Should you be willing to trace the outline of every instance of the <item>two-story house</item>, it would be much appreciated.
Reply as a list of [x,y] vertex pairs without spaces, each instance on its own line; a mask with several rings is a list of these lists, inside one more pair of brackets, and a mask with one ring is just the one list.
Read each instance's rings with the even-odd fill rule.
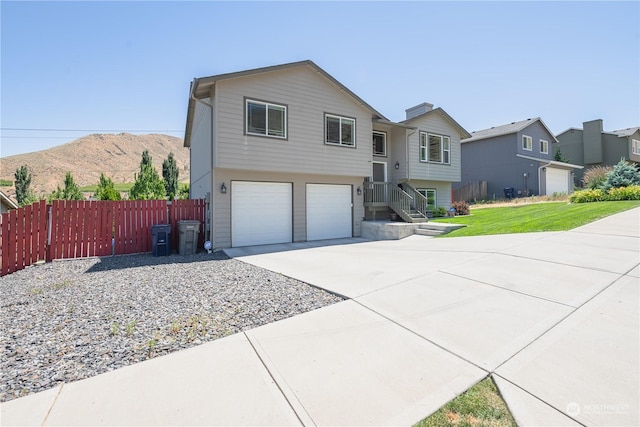
[[[607,132],[603,130],[603,119],[584,122],[582,128],[569,128],[556,136],[558,142],[557,146],[561,151],[562,155],[573,163],[583,165],[585,169],[595,166],[614,166],[623,158],[632,163],[640,166],[640,128],[637,127]],[[584,169],[575,173],[576,184],[581,184]]]
[[553,150],[552,145],[558,141],[542,120],[538,117],[478,131],[470,133],[472,137],[462,140],[462,181],[457,187],[473,182],[487,181],[487,198],[496,198],[538,195],[552,195],[556,193],[573,193],[573,170],[582,168],[581,166],[553,160]]
[[470,135],[440,108],[432,109],[429,103],[415,107],[403,123],[392,122],[311,61],[292,63],[194,79],[190,89],[184,145],[190,148],[190,188],[192,198],[207,198],[210,203],[210,227],[206,237],[218,248],[360,236],[362,221],[381,211],[394,211],[407,221],[421,221],[430,207],[451,205],[451,182],[460,179],[460,139]]

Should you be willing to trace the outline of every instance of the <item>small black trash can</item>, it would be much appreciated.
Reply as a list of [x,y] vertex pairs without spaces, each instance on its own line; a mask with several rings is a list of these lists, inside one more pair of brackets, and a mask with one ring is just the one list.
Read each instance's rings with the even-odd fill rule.
[[157,224],[151,226],[152,242],[152,252],[153,256],[167,256],[171,254],[171,224]]
[[515,189],[511,187],[512,188],[504,188],[504,192],[505,198],[510,199],[514,199]]

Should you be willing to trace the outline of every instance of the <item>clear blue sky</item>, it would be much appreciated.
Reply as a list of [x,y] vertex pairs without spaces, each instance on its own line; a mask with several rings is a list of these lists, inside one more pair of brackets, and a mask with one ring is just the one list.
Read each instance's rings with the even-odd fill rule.
[[[554,134],[596,118],[604,119],[605,131],[640,125],[640,2],[191,2],[1,2],[1,130],[0,153],[1,157],[53,147],[90,133],[115,133],[134,130],[161,132],[183,137],[190,80],[200,77],[310,59],[394,122],[404,119],[404,109],[426,101],[443,108],[470,132],[540,115]],[[32,131],[7,129],[61,129],[65,131]]]

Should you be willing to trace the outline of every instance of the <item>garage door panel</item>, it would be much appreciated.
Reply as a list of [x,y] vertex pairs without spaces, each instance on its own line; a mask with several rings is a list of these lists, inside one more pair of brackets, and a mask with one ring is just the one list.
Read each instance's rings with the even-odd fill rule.
[[546,195],[552,195],[555,193],[569,193],[569,175],[570,171],[562,169],[547,167],[546,174]]
[[290,183],[257,182],[247,182],[233,181],[231,195],[232,201],[232,247],[292,242],[292,187]]
[[352,210],[351,185],[307,184],[307,198],[306,202],[307,212],[307,240],[315,240],[352,237]]

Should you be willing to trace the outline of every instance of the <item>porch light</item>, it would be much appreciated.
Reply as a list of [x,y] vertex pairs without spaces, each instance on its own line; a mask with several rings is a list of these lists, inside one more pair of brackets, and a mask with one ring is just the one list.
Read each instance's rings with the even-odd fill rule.
[[395,169],[399,169],[400,165],[398,161],[396,161],[395,165]]
[[220,187],[220,191],[222,194],[226,194],[227,190],[227,189],[224,182],[223,182]]
[[357,187],[357,191],[356,189],[357,195],[361,195],[362,194],[362,190],[361,187]]

